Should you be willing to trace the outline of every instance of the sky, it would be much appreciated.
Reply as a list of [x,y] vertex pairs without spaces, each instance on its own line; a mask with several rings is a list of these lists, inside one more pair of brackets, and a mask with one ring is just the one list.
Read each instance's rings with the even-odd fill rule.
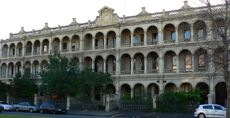
[[[25,31],[39,30],[43,28],[46,22],[48,23],[49,27],[57,27],[58,25],[63,26],[68,25],[72,22],[72,18],[76,18],[77,23],[84,23],[89,21],[94,21],[99,14],[98,12],[102,7],[107,6],[114,9],[114,12],[118,14],[121,18],[123,15],[127,16],[131,16],[136,15],[140,12],[142,7],[146,7],[146,11],[150,13],[159,12],[163,11],[164,8],[166,11],[179,9],[184,5],[184,0],[0,0],[0,39],[5,39],[9,38],[9,33],[18,33],[23,26]],[[198,7],[204,5],[198,0],[188,0],[188,4],[193,7]],[[216,2],[222,0],[211,0]]]

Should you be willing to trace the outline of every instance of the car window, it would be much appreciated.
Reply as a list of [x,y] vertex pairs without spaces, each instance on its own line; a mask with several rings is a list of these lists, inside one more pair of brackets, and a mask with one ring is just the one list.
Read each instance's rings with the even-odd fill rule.
[[222,110],[224,109],[220,106],[214,105],[214,109],[217,110]]
[[213,109],[212,106],[213,105],[205,105],[204,104],[203,109]]

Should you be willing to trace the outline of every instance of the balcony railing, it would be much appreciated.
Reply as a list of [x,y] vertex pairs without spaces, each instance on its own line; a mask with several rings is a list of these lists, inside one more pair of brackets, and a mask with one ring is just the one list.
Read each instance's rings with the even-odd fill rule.
[[85,46],[87,47],[83,48],[87,51],[88,50],[92,50],[92,47]]
[[172,69],[166,68],[164,70],[165,73],[175,73],[176,71],[176,69]]
[[159,43],[156,41],[149,41],[148,40],[147,45],[157,45]]
[[179,72],[183,73],[192,72],[192,68],[181,68],[180,67]]
[[107,45],[107,48],[115,48],[116,47],[115,43],[114,45]]
[[79,51],[81,49],[79,47],[75,48],[77,47],[73,48],[72,47],[72,51]]
[[207,66],[198,66],[196,70],[198,72],[203,71],[201,72],[207,71],[208,67],[207,69]]
[[38,52],[34,52],[33,55],[39,55],[40,54],[39,50]]
[[123,75],[127,74],[131,74],[131,71],[129,70],[122,70],[121,73]]
[[165,40],[164,39],[164,43],[175,43],[175,40],[169,39]]
[[140,46],[144,45],[144,42],[137,42],[132,45],[136,46]]
[[144,70],[134,70],[134,74],[144,74]]
[[25,56],[29,56],[33,54],[31,52],[27,52],[26,51]]
[[66,49],[62,49],[62,52],[68,52],[70,50]]
[[130,47],[131,45],[131,43],[121,43],[121,47]]
[[149,73],[158,73],[160,71],[157,69],[150,69],[146,72]]
[[104,46],[95,46],[95,49],[104,49]]

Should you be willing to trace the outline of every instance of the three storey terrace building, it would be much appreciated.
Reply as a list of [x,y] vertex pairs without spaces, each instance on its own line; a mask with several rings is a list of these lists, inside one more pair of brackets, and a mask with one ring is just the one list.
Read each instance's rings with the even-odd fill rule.
[[[79,63],[80,69],[88,67],[96,71],[107,72],[111,74],[113,78],[113,84],[106,86],[114,91],[111,91],[121,97],[126,94],[132,96],[147,93],[153,96],[157,95],[166,91],[188,91],[196,89],[200,89],[204,91],[202,95],[201,103],[212,103],[225,104],[226,100],[226,92],[225,83],[221,73],[221,68],[217,65],[210,61],[212,55],[221,60],[222,49],[218,47],[218,38],[212,30],[212,21],[207,19],[202,18],[199,14],[203,13],[204,7],[193,8],[188,5],[186,0],[180,10],[166,11],[155,13],[148,13],[144,7],[142,9],[140,13],[134,16],[124,16],[120,17],[115,13],[113,9],[106,6],[99,10],[99,14],[94,21],[89,21],[85,23],[77,23],[75,18],[68,26],[49,27],[47,22],[42,30],[24,31],[23,26],[20,32],[15,34],[10,34],[9,39],[0,41],[0,79],[5,82],[14,77],[17,72],[25,73],[26,72],[30,73],[31,78],[37,80],[39,85],[39,77],[38,73],[43,69],[44,64],[48,63],[48,56],[56,52],[67,57],[74,57]],[[101,100],[102,96],[96,91],[94,99]],[[216,7],[220,7],[218,4]]]

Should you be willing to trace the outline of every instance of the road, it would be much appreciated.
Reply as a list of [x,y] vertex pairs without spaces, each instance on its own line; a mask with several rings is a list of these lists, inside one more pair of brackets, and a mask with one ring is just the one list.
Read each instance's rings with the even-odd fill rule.
[[122,112],[117,114],[109,115],[101,115],[83,114],[45,114],[35,113],[23,112],[19,112],[3,111],[2,114],[10,114],[14,115],[31,116],[41,116],[51,118],[112,118],[110,117],[117,118],[193,118],[193,114],[191,113],[179,113],[181,114],[173,113],[141,113],[141,114],[126,112]]

